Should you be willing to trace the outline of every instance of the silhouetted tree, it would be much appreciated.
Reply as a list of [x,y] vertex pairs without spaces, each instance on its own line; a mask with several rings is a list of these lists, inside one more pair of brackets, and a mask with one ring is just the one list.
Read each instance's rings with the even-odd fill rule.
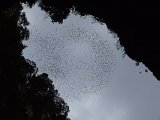
[[72,2],[71,4],[70,0],[64,0],[66,1],[62,0],[39,0],[38,3],[38,4],[41,8],[43,10],[47,13],[48,13],[52,20],[52,22],[57,22],[62,23],[63,21],[63,19],[67,18],[68,14],[69,16],[70,10],[72,7]]
[[[5,3],[3,7],[1,7],[0,14],[0,35],[1,39],[0,44],[0,52],[1,56],[0,61],[0,115],[0,119],[7,120],[13,119],[14,120],[69,120],[67,117],[69,110],[69,108],[62,98],[59,95],[57,90],[55,90],[54,86],[46,73],[39,75],[37,73],[38,69],[36,67],[35,63],[29,60],[26,60],[22,55],[22,51],[24,47],[21,41],[29,38],[29,30],[26,28],[29,23],[26,18],[25,13],[22,12],[23,7],[22,6],[22,1],[15,1],[13,0],[9,3]],[[31,3],[30,1],[29,5],[32,6],[36,2]]]
[[49,79],[47,74],[43,73],[42,75],[34,76],[32,76],[30,82],[28,82],[27,87],[27,92],[26,99],[24,100],[28,100],[24,103],[29,102],[28,107],[27,105],[28,116],[30,116],[30,119],[33,120],[64,120],[68,119],[66,117],[69,111],[69,108],[62,98],[60,98],[57,90],[55,90],[53,84],[52,86],[52,81]]

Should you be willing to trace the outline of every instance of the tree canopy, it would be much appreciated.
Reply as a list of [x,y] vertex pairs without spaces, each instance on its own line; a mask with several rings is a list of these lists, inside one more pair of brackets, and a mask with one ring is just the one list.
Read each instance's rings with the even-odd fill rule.
[[29,30],[26,28],[29,24],[26,17],[24,12],[22,12],[23,6],[22,8],[22,3],[26,3],[31,7],[37,1],[24,1],[26,0],[18,1],[10,0],[5,2],[1,5],[0,14],[0,34],[1,39],[0,44],[0,52],[1,56],[0,61],[0,111],[1,119],[6,120],[11,120],[9,119],[18,120],[69,120],[68,115],[69,110],[69,106],[65,102],[60,96],[58,92],[55,88],[53,84],[51,79],[49,79],[47,74],[45,73],[38,75],[37,72],[38,70],[35,63],[32,61],[25,59],[22,54],[22,50],[26,47],[22,43],[23,40],[27,40],[29,37]]

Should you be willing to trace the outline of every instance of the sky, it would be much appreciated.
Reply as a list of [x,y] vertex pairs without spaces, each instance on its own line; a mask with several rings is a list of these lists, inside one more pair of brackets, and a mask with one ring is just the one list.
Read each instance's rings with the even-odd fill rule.
[[27,18],[30,23],[28,27],[31,32],[29,40],[22,42],[29,47],[24,49],[23,54],[26,58],[31,60],[36,63],[40,73],[46,72],[53,81],[61,96],[68,104],[70,108],[69,117],[73,120],[160,120],[159,110],[160,112],[160,97],[159,93],[160,89],[160,82],[156,80],[151,71],[141,63],[137,67],[135,61],[134,61],[126,55],[123,47],[119,45],[119,37],[108,29],[106,25],[95,20],[93,16],[80,16],[72,11],[66,20],[63,21],[64,24],[52,23],[48,15],[35,5],[32,9],[25,8]]

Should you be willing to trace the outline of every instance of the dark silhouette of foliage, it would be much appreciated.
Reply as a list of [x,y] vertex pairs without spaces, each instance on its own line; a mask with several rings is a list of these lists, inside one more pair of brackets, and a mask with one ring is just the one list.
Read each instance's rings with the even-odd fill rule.
[[25,4],[29,7],[30,7],[30,8],[36,4],[38,0],[21,0],[19,1]]
[[[52,81],[49,79],[47,74],[43,73],[42,75],[34,76],[32,78],[28,84],[27,87],[28,94],[26,99],[29,103],[28,108],[28,113],[30,110],[32,114],[27,113],[30,115],[31,115],[31,120],[41,120],[39,119],[47,120],[51,119],[60,120],[66,120],[66,117],[69,110],[68,106],[66,104],[62,98],[60,98],[57,90],[54,90],[54,86],[52,85]],[[33,98],[35,99],[32,99]]]
[[39,1],[38,3],[42,10],[43,10],[47,13],[48,13],[52,20],[52,22],[57,22],[62,23],[63,21],[63,19],[67,18],[68,14],[69,16],[70,10],[72,7],[72,3],[68,0],[63,1],[65,0],[39,0]]
[[[26,47],[22,45],[22,40],[27,40],[29,37],[29,31],[26,26],[30,24],[29,23],[25,15],[22,11],[23,7],[22,6],[22,2],[25,3],[28,1],[11,1],[7,1],[11,3],[5,2],[3,7],[1,7],[0,14],[0,34],[1,38],[0,45],[0,52],[1,56],[0,61],[0,113],[1,119],[6,120],[11,120],[9,119],[18,120],[70,120],[67,117],[69,110],[69,108],[63,99],[59,95],[57,90],[55,90],[54,86],[46,73],[39,75],[37,73],[38,69],[36,67],[35,63],[29,60],[26,60],[22,55],[22,50]],[[30,7],[36,3],[31,1],[27,3]]]

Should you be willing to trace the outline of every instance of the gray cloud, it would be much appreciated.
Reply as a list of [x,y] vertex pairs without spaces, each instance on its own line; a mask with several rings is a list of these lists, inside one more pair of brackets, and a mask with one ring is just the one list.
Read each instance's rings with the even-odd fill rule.
[[[126,57],[122,59],[121,57],[120,61],[116,64],[118,64],[116,69],[112,75],[112,80],[109,84],[104,93],[93,97],[94,100],[89,100],[89,102],[83,101],[78,103],[70,104],[72,109],[73,109],[70,114],[71,118],[73,118],[77,120],[81,120],[82,117],[83,119],[84,120],[97,120],[101,119],[106,120],[150,120],[152,119],[155,120],[159,120],[160,116],[159,114],[160,106],[160,102],[159,104],[160,99],[159,94],[160,87],[160,83],[154,78],[151,72],[145,73],[145,66],[142,64],[138,67],[135,66],[135,62],[126,56]],[[139,71],[142,71],[142,74],[139,73]]]

